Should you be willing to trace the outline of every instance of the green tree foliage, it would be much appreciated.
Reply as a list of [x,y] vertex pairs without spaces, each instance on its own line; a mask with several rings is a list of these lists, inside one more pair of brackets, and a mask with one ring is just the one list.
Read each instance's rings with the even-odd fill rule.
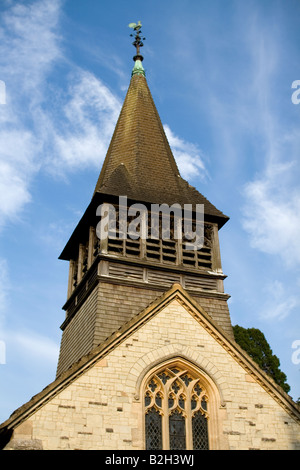
[[252,359],[259,365],[262,370],[272,377],[276,384],[278,384],[286,392],[290,392],[290,387],[286,382],[287,377],[280,369],[280,362],[277,356],[274,355],[263,333],[259,329],[251,328],[246,329],[236,324],[233,328],[235,340],[243,350],[245,350]]

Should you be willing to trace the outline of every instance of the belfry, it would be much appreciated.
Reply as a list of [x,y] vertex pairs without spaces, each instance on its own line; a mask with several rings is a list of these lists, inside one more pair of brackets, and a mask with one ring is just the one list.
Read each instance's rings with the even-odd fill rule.
[[[59,257],[69,263],[69,277],[56,379],[14,413],[0,427],[0,440],[4,449],[160,450],[300,449],[300,412],[293,400],[262,371],[235,342],[223,282],[226,277],[222,270],[218,232],[229,219],[197,190],[181,177],[148,86],[140,50],[143,40],[140,22],[131,24],[136,52],[129,87],[98,179],[89,204]],[[195,233],[198,207],[202,209],[201,244],[192,250],[190,232]],[[101,236],[99,224],[111,212],[116,220],[106,219],[105,236]],[[189,221],[178,215],[178,209],[189,206]]]

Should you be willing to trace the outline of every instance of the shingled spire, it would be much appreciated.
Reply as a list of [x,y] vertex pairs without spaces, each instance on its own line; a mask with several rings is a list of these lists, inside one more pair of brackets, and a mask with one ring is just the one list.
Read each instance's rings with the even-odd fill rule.
[[[194,188],[185,181],[181,177],[148,86],[142,64],[143,59],[138,48],[142,46],[140,35],[141,31],[138,28],[134,44],[138,51],[134,57],[135,62],[128,91],[96,186],[95,193],[109,194],[117,196],[125,195],[130,199],[146,202],[171,204],[175,203],[182,204],[188,203],[199,204],[204,204],[206,215],[218,218],[219,227],[223,225],[228,218],[217,209]],[[140,24],[134,26],[140,28]]]

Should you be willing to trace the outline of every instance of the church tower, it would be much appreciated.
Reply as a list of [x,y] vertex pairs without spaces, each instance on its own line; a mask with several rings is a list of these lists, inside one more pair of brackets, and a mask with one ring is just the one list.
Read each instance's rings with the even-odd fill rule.
[[225,276],[222,270],[219,243],[219,231],[229,219],[180,175],[147,83],[143,66],[141,24],[133,24],[136,53],[129,87],[90,203],[59,257],[69,263],[69,279],[56,379],[12,414],[0,427],[0,448],[7,450],[31,449],[48,450],[111,450],[113,460],[104,463],[122,463],[121,451],[151,450],[153,454],[161,450],[229,450],[238,449],[287,450],[300,449],[300,411],[296,404],[235,342],[223,283]]
[[[90,204],[59,258],[70,262],[68,293],[68,298],[65,305],[66,317],[61,327],[63,331],[57,374],[61,373],[116,331],[136,314],[147,306],[175,283],[181,284],[221,327],[232,337],[232,330],[227,303],[228,295],[224,294],[223,281],[225,277],[222,271],[219,246],[218,231],[229,219],[187,182],[181,177],[147,84],[141,53],[137,50],[128,91]],[[202,249],[185,249],[188,242],[184,237],[184,207],[188,203],[193,210],[191,227],[195,227],[195,210],[198,204],[204,212],[204,228]],[[118,221],[123,210],[127,225],[122,231],[117,226],[117,233],[103,241],[97,236],[96,229],[100,218],[96,216],[97,207],[103,204],[113,206]],[[129,207],[134,208],[140,203],[147,209],[146,236],[135,239],[129,235],[130,220]],[[173,206],[181,211],[183,237],[175,239],[175,226],[178,221],[177,213],[171,210]],[[162,228],[167,205],[170,210],[170,236],[165,238]],[[157,236],[151,236],[155,209],[160,209]],[[140,46],[141,38],[139,28],[135,40],[136,47]]]

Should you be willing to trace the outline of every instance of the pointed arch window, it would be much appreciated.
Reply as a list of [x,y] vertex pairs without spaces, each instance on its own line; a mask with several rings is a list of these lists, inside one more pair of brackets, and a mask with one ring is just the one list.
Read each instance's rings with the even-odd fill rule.
[[209,449],[208,430],[209,409],[208,404],[208,395],[200,377],[194,372],[177,365],[172,367],[165,367],[150,376],[146,383],[144,396],[145,418],[145,427],[146,449],[151,450],[169,449],[172,450],[205,450]]

